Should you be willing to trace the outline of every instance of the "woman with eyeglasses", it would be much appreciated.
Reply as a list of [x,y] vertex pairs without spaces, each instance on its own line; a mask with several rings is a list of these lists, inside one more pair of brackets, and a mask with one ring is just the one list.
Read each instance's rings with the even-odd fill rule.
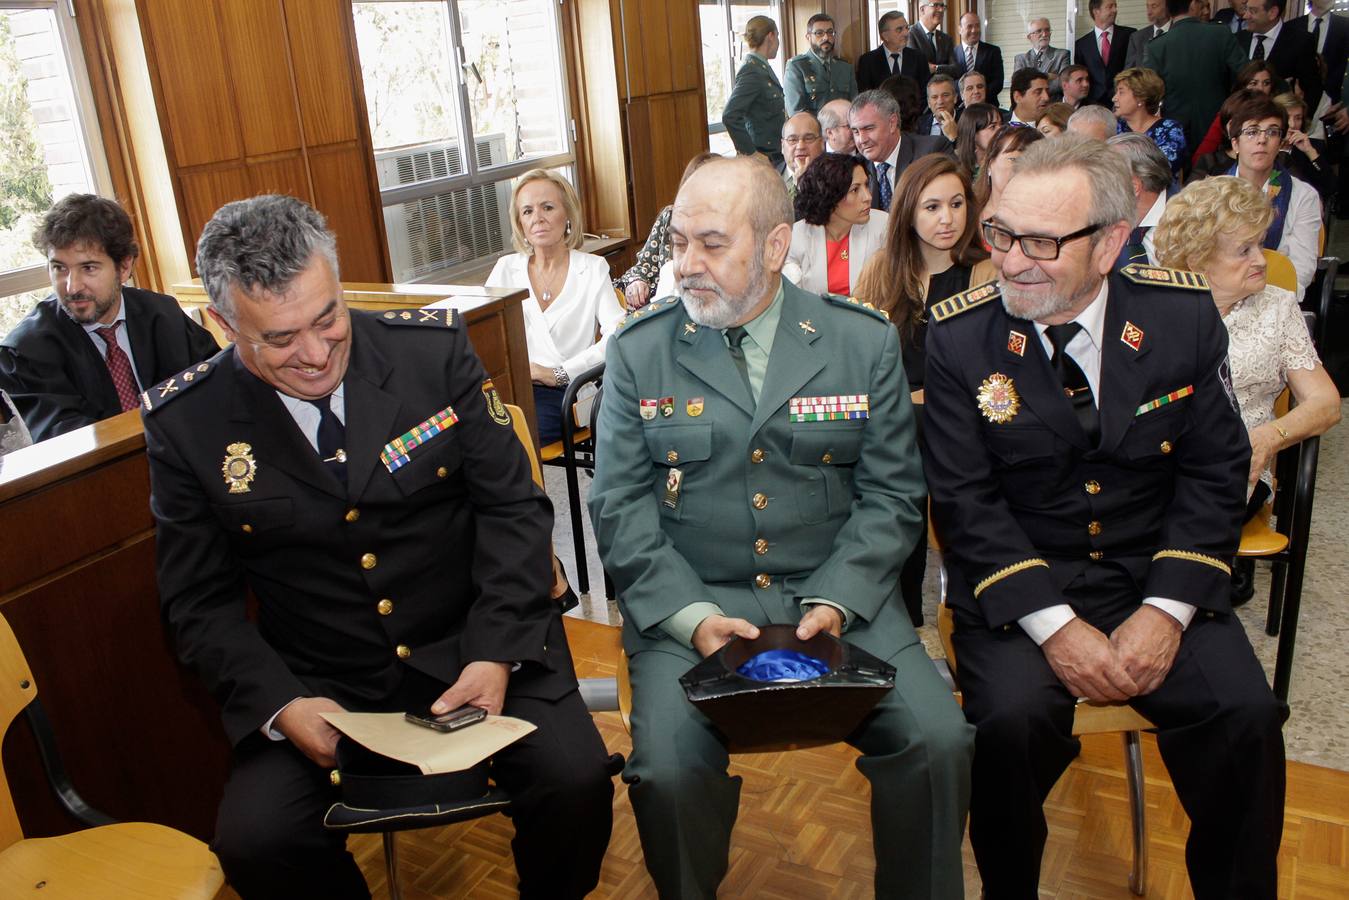
[[[869,261],[854,292],[857,298],[885,312],[899,331],[902,359],[914,403],[918,428],[921,436],[926,360],[926,329],[931,306],[952,295],[996,277],[996,272],[976,237],[979,226],[972,206],[973,192],[969,178],[961,165],[943,154],[929,154],[906,167],[897,184],[884,249]],[[901,569],[900,585],[912,622],[922,624],[922,587],[927,547],[921,540]]]
[[[1293,293],[1267,284],[1263,243],[1275,212],[1259,188],[1240,178],[1221,176],[1191,184],[1169,201],[1154,236],[1159,265],[1199,272],[1205,276],[1213,299],[1228,331],[1231,381],[1252,448],[1248,485],[1247,519],[1259,515],[1273,488],[1272,465],[1277,452],[1326,431],[1340,420],[1340,394],[1319,360]],[[1251,597],[1250,566],[1241,565],[1234,567],[1233,604],[1237,605]],[[1273,405],[1286,386],[1297,402],[1289,412],[1276,419]]]
[[977,181],[992,139],[1003,126],[1000,113],[994,105],[987,103],[975,103],[966,107],[959,117],[956,145],[956,156],[972,179]]
[[722,122],[739,155],[761,154],[777,167],[783,162],[780,144],[782,128],[786,119],[783,88],[769,62],[779,54],[780,42],[776,22],[767,16],[753,16],[745,24],[743,38],[747,51],[723,110]]
[[870,208],[872,199],[866,170],[858,158],[846,154],[825,153],[810,163],[801,177],[794,200],[797,221],[794,225],[784,275],[809,292],[851,295],[869,259],[883,247],[889,218],[885,211]]
[[1235,109],[1228,125],[1228,133],[1236,152],[1236,162],[1225,174],[1238,176],[1262,191],[1273,207],[1274,217],[1265,235],[1263,247],[1276,250],[1289,258],[1297,274],[1297,295],[1299,302],[1316,273],[1321,223],[1321,202],[1315,189],[1277,164],[1277,158],[1287,126],[1287,113],[1267,95],[1255,94]]

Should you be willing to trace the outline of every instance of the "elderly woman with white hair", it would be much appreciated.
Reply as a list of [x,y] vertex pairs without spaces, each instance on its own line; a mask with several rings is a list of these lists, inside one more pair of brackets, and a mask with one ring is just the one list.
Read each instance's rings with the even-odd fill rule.
[[[1229,335],[1229,358],[1232,382],[1252,447],[1248,486],[1247,519],[1259,514],[1274,487],[1271,469],[1276,453],[1312,436],[1322,434],[1340,420],[1340,394],[1319,360],[1293,292],[1267,284],[1263,240],[1275,213],[1263,192],[1242,178],[1221,176],[1192,183],[1168,202],[1155,233],[1156,258],[1163,267],[1195,270],[1204,275]],[[1286,386],[1297,403],[1285,414],[1276,418],[1273,405]],[[1247,585],[1234,586],[1234,601],[1250,599]]]
[[517,252],[499,259],[485,283],[489,287],[528,289],[530,296],[523,306],[540,441],[546,444],[561,438],[561,403],[565,386],[574,378],[603,362],[607,339],[625,314],[610,280],[608,263],[599,256],[580,252],[583,236],[580,204],[574,189],[562,176],[548,170],[534,169],[517,178],[512,191],[512,240]]

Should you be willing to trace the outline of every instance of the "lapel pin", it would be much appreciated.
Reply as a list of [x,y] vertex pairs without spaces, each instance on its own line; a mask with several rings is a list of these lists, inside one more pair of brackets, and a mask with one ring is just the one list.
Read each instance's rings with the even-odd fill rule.
[[697,327],[693,322],[689,322],[684,324],[684,334],[690,335],[693,334],[697,331]]
[[1120,340],[1135,351],[1139,351],[1144,337],[1144,332],[1132,323],[1126,321]]
[[802,321],[798,323],[803,332],[811,334],[816,333],[816,329],[812,326],[812,321],[808,319],[809,320]]
[[255,477],[257,466],[254,458],[251,453],[251,444],[237,442],[227,445],[225,458],[222,464],[222,474],[231,494],[246,493],[252,490],[250,486]]
[[1024,356],[1026,341],[1026,335],[1013,329],[1009,334],[1007,345],[1008,351],[1014,353],[1020,357]]

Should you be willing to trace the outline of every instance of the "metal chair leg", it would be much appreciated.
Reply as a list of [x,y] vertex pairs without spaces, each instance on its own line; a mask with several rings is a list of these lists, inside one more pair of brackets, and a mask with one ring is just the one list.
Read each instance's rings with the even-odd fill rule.
[[1129,878],[1129,888],[1134,895],[1141,897],[1146,894],[1147,864],[1147,846],[1143,767],[1140,733],[1136,731],[1123,732],[1127,784],[1131,816],[1133,844],[1133,865]]
[[384,832],[382,836],[386,867],[388,889],[390,900],[401,900],[401,890],[398,875],[398,866],[396,840],[396,832]]
[[589,580],[580,499],[578,465],[573,447],[564,467],[566,479],[570,518],[572,527],[578,586],[578,593],[584,595],[589,593]]

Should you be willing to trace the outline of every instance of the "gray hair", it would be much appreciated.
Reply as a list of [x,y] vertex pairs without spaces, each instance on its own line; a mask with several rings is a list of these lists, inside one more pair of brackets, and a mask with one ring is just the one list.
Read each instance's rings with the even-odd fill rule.
[[1145,191],[1158,194],[1166,190],[1172,179],[1170,162],[1151,138],[1139,133],[1130,132],[1114,135],[1106,143],[1124,156],[1129,164],[1133,177],[1138,178]]
[[1118,127],[1116,118],[1110,110],[1102,106],[1092,104],[1084,106],[1076,110],[1068,120],[1068,124],[1070,131],[1074,122],[1086,124],[1091,123],[1098,124],[1104,128],[1107,138],[1113,135]]
[[895,97],[887,91],[877,88],[860,93],[852,102],[850,109],[850,115],[859,112],[867,106],[872,106],[884,117],[894,116],[897,122],[900,118],[900,109],[899,104]]
[[954,91],[957,89],[957,81],[951,76],[944,73],[938,73],[931,76],[925,89],[925,93],[929,92],[933,85],[951,84]]
[[203,229],[197,245],[196,266],[212,305],[227,321],[234,322],[235,311],[230,289],[236,286],[248,294],[260,289],[275,294],[283,293],[308,266],[316,253],[322,255],[330,265],[335,278],[340,277],[334,234],[328,230],[324,216],[303,201],[285,195],[263,195],[227,204],[217,211]]
[[967,80],[974,76],[977,76],[985,81],[985,86],[987,86],[987,77],[981,72],[977,70],[969,70],[959,77],[958,85],[962,92],[967,85]]
[[1088,209],[1089,224],[1108,225],[1123,221],[1133,224],[1136,214],[1136,204],[1128,165],[1123,156],[1101,142],[1073,133],[1066,133],[1051,140],[1036,141],[1029,145],[1017,161],[1013,180],[1029,175],[1051,174],[1058,178],[1065,169],[1075,169],[1085,176],[1090,187],[1091,199]]
[[840,97],[823,104],[818,114],[818,121],[823,131],[849,125],[845,114],[841,114],[837,111],[841,106],[845,109],[849,108],[849,101]]

